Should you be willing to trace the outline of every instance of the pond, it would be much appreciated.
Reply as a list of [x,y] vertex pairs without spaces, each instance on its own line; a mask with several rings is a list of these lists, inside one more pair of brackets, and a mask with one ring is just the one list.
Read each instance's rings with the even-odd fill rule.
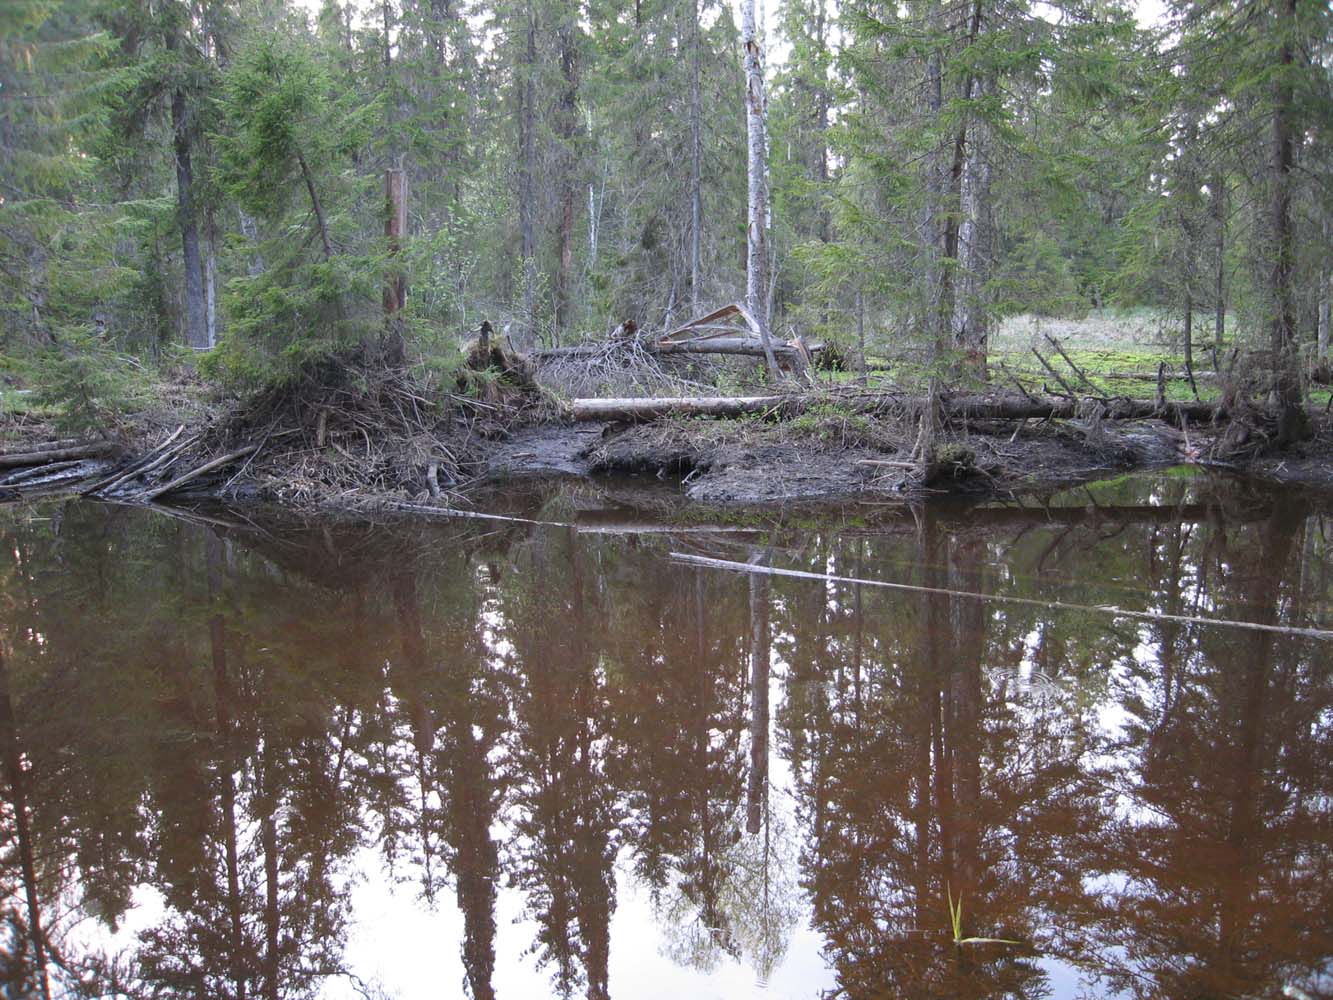
[[494,499],[490,519],[304,520],[264,509],[160,511],[80,502],[0,509],[0,751],[0,972],[8,996],[635,998],[1327,997],[1333,994],[1333,503],[1174,469],[1080,488],[1041,504],[859,506],[801,515],[678,508],[669,489],[551,483]]

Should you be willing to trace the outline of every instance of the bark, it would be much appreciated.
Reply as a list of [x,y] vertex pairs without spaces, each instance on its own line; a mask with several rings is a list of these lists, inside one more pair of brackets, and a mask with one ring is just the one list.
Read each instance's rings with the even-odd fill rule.
[[[755,414],[795,415],[815,405],[827,405],[831,400],[823,396],[770,395],[745,397],[689,397],[574,399],[570,412],[575,421],[650,421],[671,415],[730,417]],[[1069,419],[1080,417],[1080,400],[1040,396],[954,395],[940,393],[936,400],[941,417],[974,420]],[[1104,418],[1113,419],[1140,419],[1158,417],[1177,424],[1186,419],[1192,424],[1226,418],[1228,411],[1223,404],[1200,402],[1169,402],[1160,407],[1149,400],[1114,399],[1105,404]],[[891,404],[903,406],[920,404],[921,398],[874,393],[837,399],[837,405],[852,411],[877,411]]]
[[557,112],[557,131],[561,141],[560,160],[560,219],[558,235],[559,265],[555,282],[555,333],[557,345],[561,335],[568,329],[573,271],[574,224],[577,186],[575,180],[577,161],[575,146],[579,128],[579,119],[577,106],[579,85],[579,67],[576,24],[571,13],[558,31],[563,87]]
[[[768,353],[760,339],[747,337],[718,337],[676,342],[651,342],[640,345],[646,353],[662,355],[681,354],[688,355],[730,355],[766,357]],[[599,343],[552,349],[536,352],[531,356],[539,361],[569,357],[595,357],[606,354],[608,345],[604,342]],[[775,357],[794,363],[799,357],[799,352],[791,346],[770,344],[770,349]],[[807,351],[815,353],[823,349],[821,344],[807,345]]]
[[[244,210],[238,209],[239,223],[242,233],[252,246],[257,246],[259,241],[258,229],[256,221],[253,217],[248,215]],[[247,262],[247,275],[252,278],[262,275],[266,269],[266,264],[261,254],[256,250],[249,258]]]
[[37,451],[0,454],[0,469],[15,468],[32,465],[44,465],[65,460],[98,457],[115,450],[116,445],[110,441],[91,444]]
[[[383,297],[383,307],[386,323],[385,337],[386,341],[385,360],[390,364],[403,364],[406,353],[406,342],[402,319],[398,314],[406,307],[407,285],[406,277],[400,266],[392,265],[387,273]],[[406,172],[402,168],[385,170],[386,214],[385,231],[391,262],[398,257],[407,229],[407,215],[408,181]]]
[[206,317],[207,344],[211,348],[217,344],[216,287],[216,229],[213,211],[209,209],[206,213],[206,239],[205,280]]
[[1197,386],[1194,379],[1193,348],[1193,298],[1187,287],[1184,298],[1184,361],[1187,379],[1196,398],[1198,394]]
[[303,155],[297,152],[297,162],[302,175],[316,220],[324,257],[326,261],[331,260],[333,253],[326,216],[314,182],[313,176]]
[[1294,167],[1295,145],[1292,123],[1294,112],[1294,90],[1291,75],[1295,59],[1294,37],[1296,26],[1297,0],[1276,0],[1279,41],[1272,127],[1271,179],[1272,195],[1271,217],[1272,263],[1270,279],[1270,294],[1272,302],[1271,350],[1274,368],[1272,393],[1279,412],[1277,444],[1287,444],[1309,436],[1310,425],[1302,407],[1302,391],[1298,367],[1296,336],[1296,310],[1293,284],[1294,262],[1294,242],[1291,215],[1291,175]]
[[186,339],[188,346],[197,349],[206,349],[210,346],[206,313],[200,241],[194,199],[194,187],[188,117],[185,94],[179,87],[173,91],[171,106],[173,141],[177,185],[178,221],[181,230],[183,255]]
[[772,354],[767,311],[766,283],[767,263],[766,230],[768,211],[768,197],[765,173],[766,167],[766,104],[762,57],[755,16],[755,0],[741,0],[743,65],[746,78],[747,166],[748,201],[747,208],[746,303],[758,326],[770,376],[777,378],[778,367]]
[[699,0],[691,0],[691,19],[690,34],[691,56],[690,79],[690,132],[691,154],[690,191],[691,217],[690,270],[691,276],[691,313],[698,316],[700,305],[701,260],[702,254],[702,146],[701,41]]
[[1226,231],[1224,179],[1220,175],[1214,179],[1210,198],[1210,207],[1213,220],[1215,241],[1214,280],[1214,327],[1213,364],[1214,370],[1220,370],[1220,359],[1223,352],[1225,329],[1225,245]]
[[[990,132],[982,127],[975,127],[963,168],[958,245],[960,284],[955,302],[953,337],[955,347],[963,352],[966,368],[983,375],[986,369],[989,327],[989,319],[985,298],[994,248],[993,205],[991,187]],[[993,87],[993,83],[981,85],[983,90]]]
[[536,250],[534,216],[535,208],[536,130],[536,13],[530,3],[526,11],[526,35],[519,103],[519,206],[520,252],[523,275],[521,324],[525,327],[520,334],[518,347],[529,349],[535,342],[537,328],[536,317]]
[[1329,360],[1329,342],[1331,314],[1330,287],[1333,277],[1330,270],[1327,247],[1330,233],[1330,225],[1327,217],[1322,225],[1326,250],[1322,256],[1319,277],[1316,346],[1316,362],[1322,366],[1326,366]]
[[[958,294],[955,273],[958,261],[963,202],[964,175],[972,142],[969,113],[966,104],[974,98],[977,81],[970,71],[965,73],[960,88],[959,96],[964,104],[954,138],[947,178],[947,186],[937,210],[940,214],[940,257],[937,261],[936,310],[938,335],[951,351],[961,348],[967,355],[968,366],[975,369],[976,361],[969,344],[957,340],[953,326]],[[980,32],[983,0],[974,0],[970,6],[965,39],[962,48],[964,54],[974,44]],[[941,71],[936,55],[936,64],[931,83],[932,116],[937,122],[942,114]],[[984,374],[984,354],[980,368]]]

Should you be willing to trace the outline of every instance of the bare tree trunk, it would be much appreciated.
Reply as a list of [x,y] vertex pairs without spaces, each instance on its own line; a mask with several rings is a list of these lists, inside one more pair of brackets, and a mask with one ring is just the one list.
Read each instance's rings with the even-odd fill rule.
[[[256,221],[243,210],[238,209],[239,221],[241,232],[252,245],[257,245],[259,239]],[[247,275],[252,278],[262,275],[266,269],[266,265],[261,254],[256,251],[249,259],[247,263]]]
[[1321,256],[1321,263],[1319,276],[1316,348],[1316,364],[1325,365],[1329,362],[1329,338],[1331,313],[1330,286],[1333,276],[1330,272],[1328,256],[1328,247],[1330,232],[1329,220],[1325,218],[1322,226],[1325,248]]
[[205,218],[206,237],[205,280],[207,341],[210,348],[216,346],[217,340],[216,295],[216,228],[213,210],[211,208],[206,211]]
[[700,314],[700,292],[702,245],[702,155],[701,40],[699,0],[691,0],[691,14],[690,41],[691,47],[690,96],[691,168],[690,179],[691,231],[690,260],[691,314]]
[[[401,364],[405,361],[406,343],[402,317],[398,315],[406,306],[407,282],[401,267],[394,265],[388,272],[383,293],[383,307],[386,323],[386,360],[391,364]],[[407,229],[408,180],[406,171],[400,168],[392,168],[385,171],[386,220],[385,231],[391,261],[398,257]]]
[[1198,398],[1198,392],[1194,377],[1193,344],[1193,319],[1194,307],[1193,298],[1188,285],[1184,297],[1184,361],[1187,378],[1196,399]]
[[522,309],[521,322],[525,328],[521,334],[519,347],[529,350],[536,340],[536,252],[534,223],[536,154],[535,130],[536,126],[536,14],[530,2],[526,11],[526,46],[522,70],[523,78],[520,93],[519,124],[520,145],[519,204],[520,250],[523,274]]
[[973,130],[970,152],[965,161],[961,189],[961,221],[959,227],[958,254],[961,285],[956,298],[953,337],[955,345],[963,350],[967,367],[983,376],[986,368],[989,321],[985,298],[993,249],[993,221],[988,133],[982,126]]
[[559,179],[561,210],[558,236],[559,254],[559,267],[555,283],[555,338],[557,346],[568,326],[573,268],[574,223],[576,196],[575,172],[577,167],[574,145],[578,132],[578,111],[579,67],[575,15],[571,10],[558,30],[561,70],[564,86],[558,110],[557,126],[562,145],[560,152],[561,175]]
[[[976,359],[969,345],[957,339],[953,327],[958,292],[955,277],[955,264],[959,259],[960,230],[962,226],[964,174],[968,159],[969,143],[972,139],[966,104],[972,100],[977,82],[969,71],[961,83],[960,96],[964,105],[954,139],[945,192],[939,210],[942,216],[941,258],[938,262],[937,288],[938,292],[937,321],[940,339],[946,340],[950,350],[962,349],[966,353],[968,366],[975,368]],[[972,0],[963,47],[964,51],[972,47],[980,32],[983,0]],[[933,117],[937,122],[942,111],[941,72],[937,62],[936,73],[932,80]],[[980,367],[984,374],[984,355]]]
[[325,261],[331,260],[333,253],[326,217],[314,183],[313,176],[302,154],[297,153],[297,161],[311,202],[312,210],[316,219]]
[[1214,180],[1211,193],[1211,213],[1213,218],[1215,241],[1214,302],[1215,317],[1214,322],[1213,364],[1214,372],[1221,372],[1220,361],[1224,347],[1226,301],[1224,292],[1226,220],[1225,213],[1225,178],[1219,174]]
[[189,126],[185,96],[179,87],[173,91],[171,106],[178,203],[178,218],[182,239],[186,334],[187,344],[196,349],[206,349],[210,346],[205,305],[200,244],[194,199]]
[[1296,309],[1293,289],[1294,247],[1290,207],[1290,179],[1294,164],[1295,142],[1292,130],[1294,91],[1289,69],[1294,62],[1297,0],[1276,0],[1278,28],[1281,38],[1279,45],[1272,132],[1271,186],[1272,264],[1270,282],[1272,305],[1271,349],[1273,369],[1273,397],[1278,409],[1278,444],[1286,444],[1307,437],[1310,427],[1302,406],[1302,390],[1298,365],[1296,337]]
[[[947,348],[950,330],[936,326],[942,316],[944,273],[943,249],[944,231],[943,221],[944,197],[943,171],[938,150],[934,150],[926,157],[926,198],[922,229],[925,254],[926,299],[925,306],[925,320],[932,336],[931,359]],[[926,110],[929,120],[938,121],[943,106],[942,75],[939,52],[932,52],[927,60],[925,92]]]
[[755,0],[741,0],[743,61],[746,78],[746,105],[748,164],[747,170],[748,192],[746,272],[747,276],[747,306],[758,326],[770,376],[777,378],[778,368],[772,352],[767,311],[766,284],[767,259],[766,234],[768,203],[765,173],[766,129],[766,104],[761,46],[756,27]]

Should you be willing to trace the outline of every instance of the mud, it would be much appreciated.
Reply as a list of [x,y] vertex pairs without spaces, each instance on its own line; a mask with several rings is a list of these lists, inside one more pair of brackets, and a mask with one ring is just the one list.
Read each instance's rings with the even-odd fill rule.
[[1182,446],[1172,433],[1146,422],[1093,429],[1059,423],[1004,428],[972,428],[943,442],[967,457],[924,486],[910,475],[910,447],[895,447],[888,428],[861,427],[843,440],[831,440],[822,429],[779,423],[691,420],[628,427],[613,425],[543,425],[527,428],[500,443],[486,461],[483,482],[490,483],[555,474],[574,476],[633,476],[678,482],[685,497],[702,503],[728,505],[806,503],[859,497],[914,499],[933,494],[977,495],[1051,491],[1116,472],[1175,464],[1182,460]]

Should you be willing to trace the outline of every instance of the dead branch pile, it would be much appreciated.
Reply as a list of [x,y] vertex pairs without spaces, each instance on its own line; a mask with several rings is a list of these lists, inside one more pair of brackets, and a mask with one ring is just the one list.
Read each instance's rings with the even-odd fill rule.
[[[710,391],[708,386],[688,379],[688,367],[674,364],[636,338],[626,338],[539,352],[533,356],[540,382],[568,396],[598,396],[610,393],[620,396],[651,396],[688,391],[702,393]],[[709,364],[716,368],[716,362],[710,360]]]
[[357,353],[323,359],[284,383],[259,392],[200,434],[180,439],[183,427],[134,462],[95,484],[86,494],[150,502],[188,487],[226,496],[242,481],[247,492],[295,504],[355,506],[388,497],[441,496],[464,481],[482,440],[501,435],[518,421],[547,413],[546,397],[537,391],[526,364],[496,346],[468,357],[468,364],[452,379],[415,368],[364,364]]

